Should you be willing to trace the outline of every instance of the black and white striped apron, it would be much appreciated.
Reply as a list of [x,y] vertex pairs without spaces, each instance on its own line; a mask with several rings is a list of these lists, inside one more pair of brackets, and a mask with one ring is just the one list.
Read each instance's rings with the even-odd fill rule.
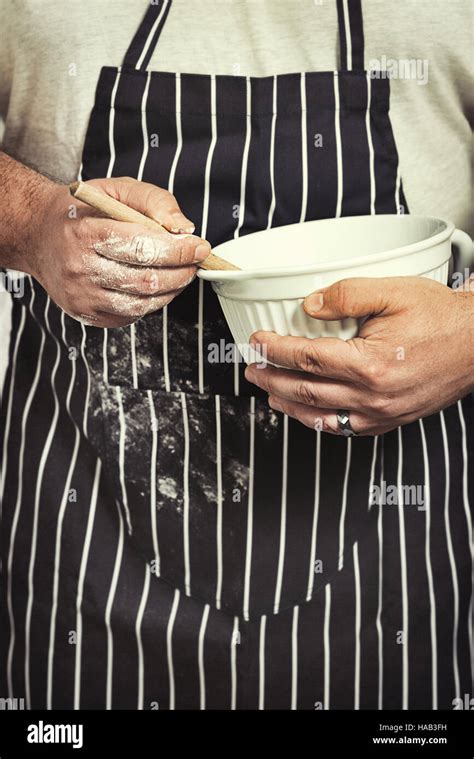
[[[212,289],[198,280],[169,306],[125,329],[91,329],[66,316],[30,278],[23,299],[14,298],[10,361],[2,405],[2,694],[25,699],[28,708],[212,709],[451,708],[453,699],[471,691],[472,619],[472,500],[473,404],[471,396],[440,413],[379,437],[351,439],[320,434],[268,409],[266,397],[245,381],[240,363],[210,363],[209,350],[233,342]],[[129,175],[170,189],[201,235],[216,243],[273,226],[333,216],[407,212],[390,120],[388,79],[372,79],[365,70],[361,1],[338,0],[341,70],[256,77],[179,74],[150,71],[148,65],[173,4],[163,0],[149,6],[121,67],[101,70],[83,154],[82,178]],[[374,484],[399,493],[423,492],[422,503],[370,503]]]

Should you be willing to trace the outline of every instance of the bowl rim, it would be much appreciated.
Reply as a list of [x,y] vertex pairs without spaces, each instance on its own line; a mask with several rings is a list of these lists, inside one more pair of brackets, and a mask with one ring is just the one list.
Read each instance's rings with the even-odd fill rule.
[[[297,266],[240,270],[209,270],[198,268],[198,278],[213,282],[233,281],[266,278],[275,278],[317,273],[338,271],[347,268],[355,268],[363,266],[368,263],[377,263],[392,259],[395,253],[397,258],[402,258],[439,244],[451,237],[455,229],[454,223],[450,220],[439,217],[416,214],[378,214],[376,218],[383,218],[400,219],[405,218],[431,220],[445,225],[443,229],[431,236],[415,243],[404,246],[362,256],[350,260],[344,259],[337,259],[314,264],[305,264]],[[361,216],[339,217],[342,219],[354,219],[371,218],[370,214]],[[338,217],[313,221],[339,221]],[[272,230],[260,230],[251,234],[259,234]],[[284,227],[275,227],[271,229],[280,229]],[[300,223],[296,224],[283,226],[295,226]]]

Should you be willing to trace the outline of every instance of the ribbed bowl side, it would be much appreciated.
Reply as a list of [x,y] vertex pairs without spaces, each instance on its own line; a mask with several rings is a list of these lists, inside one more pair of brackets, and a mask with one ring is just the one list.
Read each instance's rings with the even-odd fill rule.
[[[219,295],[219,300],[236,345],[240,347],[241,352],[244,358],[248,357],[246,350],[250,336],[255,332],[260,330],[276,332],[281,335],[301,336],[309,338],[330,337],[338,337],[346,340],[357,335],[359,321],[355,319],[348,319],[326,322],[312,318],[305,313],[302,306],[303,299],[257,301],[235,300]],[[449,262],[422,275],[427,278],[445,284],[448,276]]]

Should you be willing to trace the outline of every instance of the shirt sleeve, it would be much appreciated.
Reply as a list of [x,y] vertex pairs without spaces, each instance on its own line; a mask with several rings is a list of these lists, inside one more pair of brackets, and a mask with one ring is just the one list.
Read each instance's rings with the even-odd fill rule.
[[0,29],[3,31],[0,35],[0,146],[2,143],[5,123],[10,97],[12,81],[14,60],[12,53],[13,52],[12,27],[11,19],[14,12],[14,4],[13,0],[0,0]]

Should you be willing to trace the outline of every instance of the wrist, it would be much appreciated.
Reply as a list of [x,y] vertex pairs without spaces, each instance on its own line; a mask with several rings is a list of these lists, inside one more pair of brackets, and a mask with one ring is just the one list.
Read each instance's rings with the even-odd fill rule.
[[469,290],[469,284],[474,285],[474,281],[472,279],[470,283],[466,283],[465,289],[453,291],[457,300],[459,309],[459,321],[462,343],[467,349],[464,354],[465,358],[468,363],[468,374],[470,378],[469,391],[474,393],[474,289]]
[[39,274],[42,266],[42,262],[45,257],[47,240],[51,238],[51,230],[53,222],[52,206],[57,192],[60,186],[47,178],[35,173],[31,184],[25,191],[27,210],[18,214],[17,219],[17,225],[20,229],[17,240],[17,246],[18,256],[22,265],[22,270],[40,280]]
[[51,261],[52,247],[57,243],[58,233],[58,208],[63,205],[63,199],[68,197],[68,188],[41,176],[41,182],[36,186],[34,202],[31,209],[32,213],[24,232],[23,248],[26,252],[25,263],[28,267],[28,272],[44,285],[43,276]]

